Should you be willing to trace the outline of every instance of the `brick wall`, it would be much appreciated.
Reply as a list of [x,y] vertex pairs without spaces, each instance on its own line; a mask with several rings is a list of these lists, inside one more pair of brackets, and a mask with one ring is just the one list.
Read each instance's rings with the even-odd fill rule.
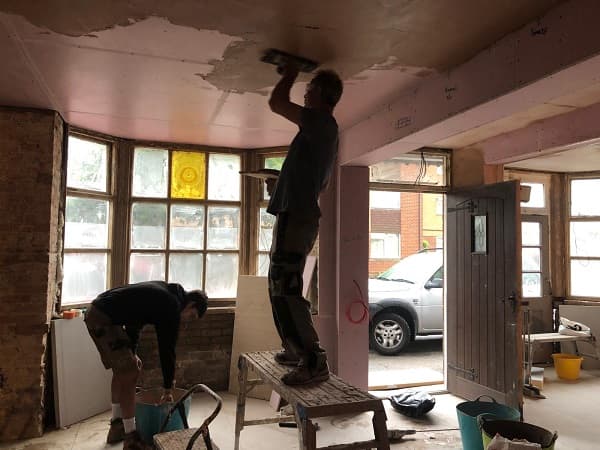
[[0,333],[0,441],[39,436],[43,433],[45,358],[50,316],[57,294],[56,275],[60,256],[59,207],[61,197],[62,121],[54,112],[0,108],[0,203],[2,211],[0,217]]
[[[177,387],[185,388],[197,383],[203,383],[215,390],[227,390],[229,385],[229,373],[233,335],[234,313],[233,308],[216,308],[208,310],[206,315],[200,320],[182,325],[176,351],[177,355],[177,362],[175,378]],[[142,333],[138,353],[143,362],[144,367],[140,382],[143,387],[162,387],[162,378],[155,332],[153,327],[145,327]]]

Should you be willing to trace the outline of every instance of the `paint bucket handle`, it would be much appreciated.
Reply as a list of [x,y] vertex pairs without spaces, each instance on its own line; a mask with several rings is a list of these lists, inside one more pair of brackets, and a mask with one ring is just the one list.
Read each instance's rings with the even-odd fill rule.
[[489,398],[492,402],[496,404],[498,403],[492,396],[486,395],[481,395],[474,400],[474,401],[479,402],[482,400],[479,400],[485,397]]

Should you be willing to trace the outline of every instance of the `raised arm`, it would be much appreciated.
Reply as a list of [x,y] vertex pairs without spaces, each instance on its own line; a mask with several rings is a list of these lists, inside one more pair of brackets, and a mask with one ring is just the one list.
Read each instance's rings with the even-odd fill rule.
[[269,102],[269,106],[273,112],[282,116],[300,126],[301,120],[302,107],[290,101],[290,91],[298,75],[298,69],[289,65],[283,68],[282,78],[279,81],[273,90]]

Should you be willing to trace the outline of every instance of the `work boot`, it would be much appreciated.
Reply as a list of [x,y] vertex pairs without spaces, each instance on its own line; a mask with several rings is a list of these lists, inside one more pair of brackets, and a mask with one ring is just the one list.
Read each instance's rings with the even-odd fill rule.
[[329,379],[329,368],[325,354],[324,352],[310,358],[313,364],[310,365],[303,361],[294,369],[283,375],[281,379],[284,384],[289,385],[302,385],[325,381]]
[[124,426],[122,418],[116,418],[110,420],[110,426],[106,440],[108,444],[112,444],[123,441],[125,437],[125,433]]
[[300,359],[295,355],[287,350],[282,350],[284,351],[277,352],[274,357],[275,361],[280,364],[290,366],[296,366],[300,363]]
[[133,432],[126,434],[124,439],[123,450],[153,450],[153,446],[146,443],[141,439],[141,437],[137,431],[133,431]]

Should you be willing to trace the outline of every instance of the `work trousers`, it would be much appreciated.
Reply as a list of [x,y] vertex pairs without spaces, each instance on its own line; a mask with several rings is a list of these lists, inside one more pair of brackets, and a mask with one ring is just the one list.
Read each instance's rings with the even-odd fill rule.
[[303,274],[307,256],[314,245],[318,233],[319,217],[306,218],[288,213],[278,213],[274,228],[270,256],[270,262],[268,278],[269,282],[269,292],[275,325],[282,341],[283,348],[288,352],[299,357],[302,364],[312,368],[326,361],[325,351],[320,347],[318,336],[312,321],[310,302],[303,297]]

